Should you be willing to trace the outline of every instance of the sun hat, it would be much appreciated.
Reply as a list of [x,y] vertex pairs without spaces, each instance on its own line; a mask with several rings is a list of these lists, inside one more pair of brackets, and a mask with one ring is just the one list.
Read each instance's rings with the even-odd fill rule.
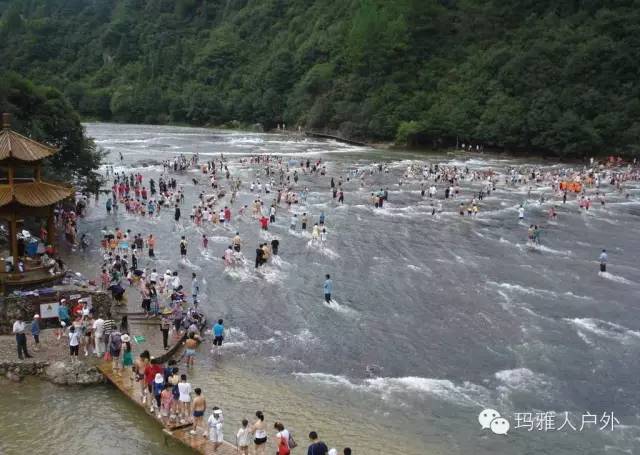
[[130,342],[130,336],[127,334],[123,334],[121,337],[121,341],[125,343],[128,342]]
[[160,373],[156,373],[156,375],[154,381],[154,382],[158,384],[162,384],[164,382],[163,375]]
[[35,314],[33,317],[34,319],[39,318],[40,318],[40,315],[39,314]]

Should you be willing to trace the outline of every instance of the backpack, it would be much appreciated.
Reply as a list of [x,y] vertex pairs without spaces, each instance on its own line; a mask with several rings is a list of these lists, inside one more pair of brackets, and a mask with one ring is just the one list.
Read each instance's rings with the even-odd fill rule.
[[297,442],[295,441],[291,432],[289,432],[289,436],[288,445],[290,449],[293,449],[297,447]]
[[120,333],[111,333],[111,341],[110,346],[111,350],[118,351],[121,349],[122,343],[121,337]]

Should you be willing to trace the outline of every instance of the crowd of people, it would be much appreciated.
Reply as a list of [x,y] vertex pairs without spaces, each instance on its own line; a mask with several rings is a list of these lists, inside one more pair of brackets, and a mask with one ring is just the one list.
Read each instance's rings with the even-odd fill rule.
[[[328,176],[327,165],[321,160],[288,160],[268,155],[254,155],[238,159],[238,167],[251,167],[252,176],[244,182],[224,156],[202,163],[196,154],[189,157],[181,155],[162,163],[163,171],[157,182],[138,173],[112,172],[111,193],[105,204],[107,215],[115,214],[122,205],[131,216],[160,217],[164,209],[172,209],[175,226],[191,225],[199,228],[197,240],[181,233],[177,248],[182,262],[187,262],[189,243],[200,244],[205,252],[209,247],[209,237],[203,228],[223,228],[229,231],[229,242],[222,255],[225,267],[231,268],[245,263],[243,253],[246,242],[234,228],[239,220],[254,225],[257,237],[284,217],[289,233],[309,236],[313,246],[325,247],[328,241],[327,216],[324,209],[313,215],[306,204],[310,189],[299,179],[326,182],[327,198],[336,207],[344,203],[346,185],[358,185],[369,194],[369,205],[375,210],[385,209],[389,201],[391,191],[377,180],[377,176],[391,173],[388,164],[376,163],[350,169],[343,175]],[[430,199],[431,215],[435,217],[446,211],[473,219],[480,217],[483,204],[500,187],[529,186],[526,199],[515,208],[520,222],[528,227],[528,240],[531,246],[539,245],[542,227],[527,215],[528,204],[548,204],[548,220],[556,220],[561,207],[574,202],[583,212],[594,210],[593,200],[604,206],[612,190],[628,199],[627,182],[640,180],[640,169],[634,164],[622,165],[618,162],[592,162],[588,165],[572,168],[513,166],[499,173],[490,168],[471,169],[467,166],[447,165],[426,162],[410,164],[398,179],[397,186],[418,189],[421,199]],[[81,355],[107,356],[112,362],[113,370],[132,384],[139,383],[141,401],[164,422],[192,423],[193,436],[201,434],[217,444],[222,444],[224,420],[221,404],[209,408],[203,389],[193,387],[175,359],[165,365],[156,362],[146,350],[134,360],[131,353],[132,337],[125,317],[119,324],[94,313],[84,301],[71,308],[63,298],[59,305],[57,339],[68,339],[70,357],[75,361]],[[193,369],[197,348],[202,341],[201,332],[204,315],[198,310],[200,285],[196,272],[190,272],[190,292],[185,288],[177,266],[161,271],[156,266],[156,239],[153,234],[104,226],[101,243],[102,260],[99,279],[101,289],[110,290],[116,300],[123,301],[127,287],[139,293],[144,317],[158,321],[165,349],[186,332],[184,362],[186,370]],[[247,454],[253,444],[255,454],[263,454],[268,437],[264,414],[258,411],[253,422],[244,419],[235,435],[239,452]],[[283,236],[271,236],[256,246],[255,269],[259,270],[279,253]],[[181,215],[186,193],[177,175],[196,169],[198,176],[191,179],[199,195],[187,219]],[[86,210],[86,202],[72,210],[61,211],[57,216],[69,241],[76,243],[78,217]],[[298,444],[282,422],[274,422],[279,455],[285,455]],[[19,358],[29,357],[26,340],[27,322],[19,320],[14,323]],[[339,453],[320,441],[316,432],[310,432],[308,455]],[[221,318],[212,328],[213,350],[219,354],[224,337],[224,326]],[[326,273],[323,285],[324,302],[331,302],[333,290],[331,275]],[[253,202],[245,205],[236,203],[240,189],[248,191]],[[39,325],[36,314],[29,328],[38,346]],[[599,259],[601,272],[605,272],[608,256],[603,249]],[[346,447],[341,453],[348,455],[352,451]]]

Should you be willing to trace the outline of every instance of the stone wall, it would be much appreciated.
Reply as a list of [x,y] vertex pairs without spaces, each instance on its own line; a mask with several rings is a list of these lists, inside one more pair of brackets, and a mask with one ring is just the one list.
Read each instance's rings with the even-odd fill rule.
[[[0,334],[11,334],[13,323],[21,313],[25,318],[27,322],[31,320],[34,314],[40,313],[40,304],[56,302],[63,298],[71,302],[71,297],[91,297],[92,305],[96,312],[105,319],[112,317],[112,313],[114,306],[114,302],[109,293],[89,289],[75,286],[57,286],[52,288],[39,290],[36,294],[31,294],[22,296],[18,295],[10,295],[0,299]],[[49,318],[47,319],[41,319],[40,326],[44,328],[57,326],[58,322],[58,318]]]
[[73,363],[69,362],[58,361],[50,363],[45,361],[27,362],[0,362],[0,376],[5,376],[10,380],[17,382],[21,381],[26,376],[38,376],[58,385],[87,385],[105,382],[104,376],[100,373],[96,367],[82,362]]

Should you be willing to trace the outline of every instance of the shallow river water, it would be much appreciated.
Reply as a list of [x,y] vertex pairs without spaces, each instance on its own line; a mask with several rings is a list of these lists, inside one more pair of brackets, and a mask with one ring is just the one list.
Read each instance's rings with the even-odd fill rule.
[[[90,251],[69,260],[74,267],[86,270],[99,265],[97,243],[102,226],[126,228],[158,237],[157,261],[141,260],[142,266],[178,269],[187,288],[192,270],[201,277],[201,305],[210,320],[222,316],[229,331],[220,360],[201,348],[190,382],[203,388],[209,402],[225,409],[225,435],[234,435],[240,420],[262,408],[269,422],[283,420],[303,443],[309,430],[315,430],[333,447],[353,446],[354,453],[453,454],[511,454],[515,453],[606,454],[636,453],[640,448],[639,406],[640,342],[640,270],[638,266],[640,197],[637,185],[628,185],[629,199],[605,185],[607,204],[582,213],[574,199],[560,208],[557,222],[547,221],[548,203],[540,205],[532,199],[550,188],[533,186],[534,197],[526,203],[526,222],[518,222],[517,206],[527,200],[528,186],[506,188],[501,178],[496,191],[483,201],[476,219],[457,215],[458,201],[444,203],[442,216],[432,217],[429,199],[421,199],[417,179],[397,185],[408,165],[427,162],[504,172],[507,167],[531,164],[551,167],[554,163],[487,155],[433,155],[368,149],[330,142],[270,135],[163,126],[87,124],[87,132],[107,151],[116,171],[138,172],[157,181],[162,169],[158,162],[177,153],[199,152],[202,161],[224,154],[230,161],[230,171],[243,180],[230,229],[188,226],[188,213],[206,184],[194,185],[192,177],[205,181],[196,169],[175,176],[186,192],[182,224],[176,227],[171,209],[154,219],[141,219],[122,213],[107,218],[103,197],[79,227],[94,240]],[[98,421],[118,413],[130,431],[111,424],[91,426],[91,431],[69,431],[54,444],[58,454],[116,437],[120,453],[164,453],[162,433],[108,387],[78,392],[31,384],[22,391],[25,406],[49,416],[25,444],[32,448],[46,443],[48,432],[61,433],[67,412],[91,416],[99,406]],[[327,177],[301,177],[298,187],[310,187],[305,207],[293,207],[292,213],[325,214],[329,237],[325,248],[309,245],[310,236],[288,231],[291,214],[283,207],[266,235],[254,219],[237,217],[239,206],[255,199],[247,187],[261,167],[237,161],[247,154],[274,154],[289,159],[322,159],[327,168]],[[249,264],[258,242],[280,238],[280,262],[256,274],[251,265],[229,273],[220,258],[236,229],[242,235]],[[383,161],[391,171],[370,176],[362,188],[359,179],[344,183],[345,205],[332,202],[328,179]],[[494,408],[511,422],[506,437],[482,429],[477,419],[483,408]],[[555,427],[528,428],[525,417],[548,411],[556,412]],[[533,251],[526,246],[527,226],[533,222],[542,226],[542,247]],[[325,272],[333,275],[335,300],[330,306],[323,303],[322,285]],[[372,191],[389,187],[389,203],[375,210],[367,200]],[[599,277],[597,258],[602,247],[609,251],[609,274]],[[190,241],[187,264],[178,264],[178,241],[182,234]],[[0,431],[11,419],[0,401]],[[580,426],[586,412],[596,416],[599,424]],[[603,418],[612,413],[621,422],[608,430]],[[201,250],[199,240],[204,232],[211,238],[207,252]],[[57,407],[33,395],[54,395]],[[462,184],[463,200],[469,201],[470,185]],[[566,411],[576,430],[563,426]]]

